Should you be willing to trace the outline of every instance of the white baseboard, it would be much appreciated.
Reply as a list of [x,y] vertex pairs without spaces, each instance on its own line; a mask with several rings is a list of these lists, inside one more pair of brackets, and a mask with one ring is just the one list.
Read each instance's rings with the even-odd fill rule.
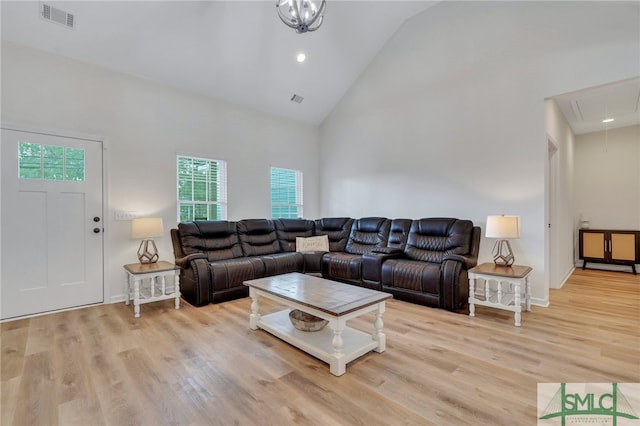
[[109,304],[120,303],[124,303],[125,301],[124,293],[121,294],[113,296],[111,296],[109,303]]
[[531,304],[536,306],[545,307],[545,308],[549,306],[550,304],[549,299],[547,298],[540,299],[538,298],[533,298],[532,296],[531,300]]

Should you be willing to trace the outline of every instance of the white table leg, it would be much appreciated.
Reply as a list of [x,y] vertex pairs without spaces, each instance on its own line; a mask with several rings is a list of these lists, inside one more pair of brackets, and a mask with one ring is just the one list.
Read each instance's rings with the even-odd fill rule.
[[132,278],[131,273],[130,275],[127,271],[127,278],[125,284],[125,304],[129,306],[130,300],[131,282]]
[[469,316],[474,318],[475,314],[475,280],[476,282],[475,276],[470,276],[469,281]]
[[250,296],[252,299],[250,319],[250,329],[254,330],[258,329],[258,323],[260,319],[259,308],[259,296],[254,289],[255,288],[250,288]]
[[526,277],[525,278],[525,307],[526,311],[531,311],[531,293],[529,280],[528,276]]
[[485,278],[484,281],[484,287],[485,297],[485,301],[489,301],[490,299],[490,280],[489,278]]
[[140,317],[140,279],[134,278],[134,315],[135,319]]
[[161,281],[161,295],[163,295],[163,296],[167,294],[166,291],[166,277],[167,276],[163,275],[160,277]]
[[344,355],[343,351],[344,343],[342,336],[346,323],[343,319],[337,319],[330,321],[330,326],[334,333],[332,342],[333,350],[334,350],[330,364],[330,371],[333,375],[340,376],[346,372],[346,364],[344,360]]
[[382,318],[385,311],[385,302],[378,303],[378,308],[375,315],[374,328],[374,333],[372,337],[378,342],[378,346],[373,350],[379,353],[385,352],[386,346],[386,336],[383,332],[383,328],[384,324]]
[[514,296],[515,298],[514,302],[515,320],[515,326],[520,326],[521,324],[521,284],[518,280],[515,284],[515,292]]

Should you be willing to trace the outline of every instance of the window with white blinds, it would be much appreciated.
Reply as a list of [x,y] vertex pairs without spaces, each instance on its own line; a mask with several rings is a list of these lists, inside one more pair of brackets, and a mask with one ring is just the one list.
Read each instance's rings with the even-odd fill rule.
[[185,222],[200,220],[225,220],[227,216],[227,186],[226,161],[181,156],[177,156],[177,188],[178,222]]
[[271,184],[271,214],[272,218],[296,218],[303,217],[303,186],[302,171],[272,167],[270,180]]

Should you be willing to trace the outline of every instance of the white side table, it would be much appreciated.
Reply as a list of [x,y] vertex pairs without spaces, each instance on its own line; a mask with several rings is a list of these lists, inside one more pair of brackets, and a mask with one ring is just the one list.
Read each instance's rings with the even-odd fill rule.
[[[180,302],[179,275],[179,268],[172,263],[165,261],[159,261],[155,263],[145,264],[138,263],[123,265],[127,275],[125,290],[125,303],[128,305],[131,299],[133,299],[134,309],[134,315],[136,318],[140,317],[140,305],[146,303],[170,299],[175,299],[175,309],[179,309]],[[147,286],[144,279],[150,279]]]
[[[481,305],[515,312],[515,326],[521,326],[522,303],[527,311],[531,310],[530,284],[528,278],[532,268],[528,266],[517,265],[507,266],[501,266],[494,263],[484,263],[469,270],[469,316],[475,316],[475,305]],[[476,279],[484,279],[484,288],[476,294],[476,283]],[[492,281],[495,285],[491,285]]]

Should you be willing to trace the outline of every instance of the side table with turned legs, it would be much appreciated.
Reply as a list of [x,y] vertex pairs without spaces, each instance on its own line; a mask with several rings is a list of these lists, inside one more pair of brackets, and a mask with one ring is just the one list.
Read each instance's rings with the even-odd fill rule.
[[[132,298],[134,307],[134,315],[136,318],[140,317],[140,305],[146,303],[170,299],[175,299],[175,309],[179,309],[180,304],[179,269],[173,263],[165,261],[157,261],[159,262],[144,264],[139,263],[123,265],[127,275],[127,279],[125,285],[125,302],[127,306]],[[148,287],[143,283],[146,278],[150,281]]]
[[[529,277],[532,267],[520,265],[502,266],[492,263],[483,263],[469,270],[469,313],[471,317],[475,316],[475,304],[514,312],[515,318],[515,326],[521,326],[521,314],[523,303],[526,311],[531,311],[531,301]],[[484,280],[484,285],[482,291],[478,290],[476,280]]]

